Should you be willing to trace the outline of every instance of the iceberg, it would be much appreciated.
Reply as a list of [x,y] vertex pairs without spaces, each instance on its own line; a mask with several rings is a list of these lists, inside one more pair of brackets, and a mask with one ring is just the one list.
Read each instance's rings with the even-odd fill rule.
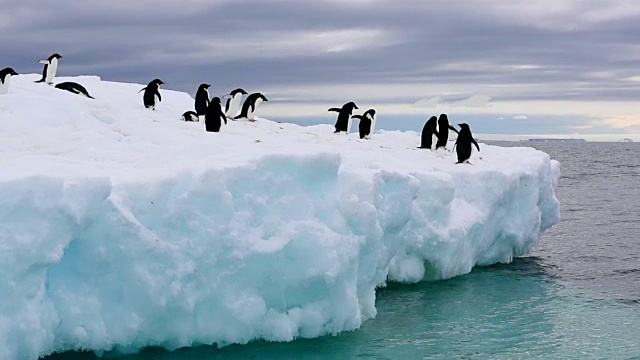
[[544,231],[559,222],[559,204],[555,195],[561,167],[545,153],[529,148],[506,148],[481,144],[481,153],[474,152],[469,164],[457,165],[454,153],[419,149],[419,133],[380,130],[369,140],[360,140],[357,134],[334,134],[330,113],[326,125],[306,127],[260,119],[256,122],[231,121],[220,133],[206,133],[203,124],[179,122],[182,113],[193,108],[193,98],[185,93],[161,89],[163,100],[154,112],[144,108],[139,90],[145,85],[108,82],[92,75],[57,80],[81,82],[96,99],[92,100],[42,84],[33,84],[39,75],[14,76],[10,93],[0,97],[0,359],[34,359],[56,352],[71,350],[134,352],[151,345],[173,349],[201,344],[247,343],[252,340],[288,341],[357,329],[363,322],[376,316],[375,291],[389,281],[409,283],[448,278],[468,273],[474,266],[505,263],[528,252],[538,244]]

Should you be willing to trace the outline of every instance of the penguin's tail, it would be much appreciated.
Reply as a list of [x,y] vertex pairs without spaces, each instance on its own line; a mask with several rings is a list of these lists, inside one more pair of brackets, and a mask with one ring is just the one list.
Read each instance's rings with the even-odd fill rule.
[[91,99],[95,99],[95,98],[88,94],[86,96]]

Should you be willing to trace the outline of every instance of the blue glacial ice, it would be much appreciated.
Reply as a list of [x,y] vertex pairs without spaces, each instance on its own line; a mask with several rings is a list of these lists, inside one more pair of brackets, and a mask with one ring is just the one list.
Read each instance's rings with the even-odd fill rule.
[[[355,329],[376,315],[375,290],[389,281],[412,283],[427,279],[444,279],[468,273],[475,266],[506,262],[529,252],[539,242],[544,231],[559,221],[559,205],[554,193],[560,175],[559,164],[544,153],[528,148],[505,148],[481,144],[482,152],[473,154],[472,165],[456,165],[453,153],[418,150],[419,133],[387,131],[377,132],[370,141],[360,141],[356,135],[335,135],[330,125],[307,127],[261,120],[255,123],[233,122],[220,134],[205,133],[202,123],[180,123],[179,117],[194,101],[188,94],[163,90],[163,102],[155,112],[143,109],[138,91],[143,85],[104,82],[96,77],[76,77],[96,97],[95,101],[32,83],[37,74],[14,77],[11,93],[0,97],[0,323],[0,359],[34,359],[53,352],[74,349],[133,352],[152,345],[173,349],[200,344],[245,343],[254,339],[290,341],[298,337],[315,337]],[[26,106],[36,99],[43,105],[37,108]]]

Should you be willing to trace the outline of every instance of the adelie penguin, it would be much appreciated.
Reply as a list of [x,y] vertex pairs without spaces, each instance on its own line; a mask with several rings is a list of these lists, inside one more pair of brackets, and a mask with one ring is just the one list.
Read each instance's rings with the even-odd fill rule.
[[10,68],[6,68],[0,71],[0,94],[7,94],[8,92],[11,77],[19,74],[13,70],[15,69]]
[[255,116],[255,112],[258,106],[264,101],[268,101],[266,97],[260,93],[251,93],[246,99],[243,104],[242,109],[239,115],[233,118],[236,119],[245,118],[253,122]]
[[73,93],[82,95],[88,97],[86,98],[94,99],[83,86],[77,83],[73,82],[65,82],[55,85],[55,88],[68,91]]
[[219,97],[213,97],[210,102],[205,115],[205,128],[207,132],[219,132],[222,126],[227,124],[227,119],[222,109],[220,99]]
[[247,95],[247,92],[241,88],[238,88],[230,92],[229,97],[226,102],[225,109],[225,115],[230,118],[235,117],[240,109],[242,99],[243,95]]
[[340,108],[331,108],[327,111],[334,112],[338,112],[338,116],[337,120],[335,124],[335,129],[334,133],[344,132],[349,133],[351,127],[352,121],[351,117],[354,109],[359,109],[354,102],[349,102],[345,104]]
[[436,146],[436,150],[440,148],[446,148],[448,140],[449,134],[449,130],[453,130],[456,134],[459,131],[453,127],[449,123],[448,118],[446,114],[441,114],[437,121],[438,125],[437,141]]
[[144,91],[143,98],[143,103],[146,108],[150,108],[155,111],[155,107],[161,100],[161,96],[159,92],[159,86],[165,83],[159,79],[154,79],[145,87],[138,92]]
[[376,124],[375,115],[376,113],[374,109],[368,109],[364,114],[360,115],[355,115],[351,117],[360,120],[359,125],[359,131],[360,139],[370,139],[372,134],[375,130],[375,122]]
[[211,85],[203,83],[198,88],[195,98],[195,108],[197,116],[205,116],[209,103],[209,96],[208,89]]
[[426,149],[430,149],[431,151],[433,139],[433,135],[439,135],[436,128],[437,124],[437,120],[438,120],[436,116],[432,116],[425,124],[422,131],[421,138],[421,146],[418,148]]
[[456,149],[458,161],[457,164],[467,162],[467,164],[472,152],[471,144],[474,144],[478,151],[480,151],[479,145],[477,143],[474,139],[468,124],[464,123],[458,124],[460,128],[457,139],[454,145],[455,150]]
[[44,64],[43,74],[42,78],[35,83],[40,83],[45,82],[50,85],[53,84],[53,80],[55,77],[57,71],[59,60],[63,57],[57,53],[54,53],[48,58],[44,60],[40,60],[39,63]]
[[199,122],[199,116],[193,111],[186,111],[182,116],[180,120],[182,121],[189,122]]

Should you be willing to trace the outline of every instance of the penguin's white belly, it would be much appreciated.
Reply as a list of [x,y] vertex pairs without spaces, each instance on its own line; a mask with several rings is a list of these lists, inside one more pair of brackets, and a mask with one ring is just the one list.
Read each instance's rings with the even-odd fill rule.
[[249,108],[247,116],[248,119],[253,121],[254,119],[255,112],[260,104],[261,104],[263,100],[260,98],[258,98],[255,102],[253,106]]
[[55,59],[52,59],[50,64],[48,65],[45,80],[46,83],[52,83],[57,71],[58,63],[58,59],[54,58]]
[[347,126],[346,128],[346,132],[347,134],[351,132],[350,131],[352,124],[352,120],[351,115],[348,120]]
[[375,117],[374,116],[371,120],[371,122],[370,131],[368,136],[371,137],[375,131],[376,121]]
[[154,106],[158,104],[159,103],[159,99],[158,95],[154,95],[154,104],[153,104]]
[[5,83],[0,83],[0,94],[7,94],[9,88],[11,75],[6,75],[4,82]]
[[229,105],[229,109],[225,113],[226,116],[235,117],[237,114],[239,110],[242,94],[234,96],[230,101]]
[[221,115],[220,117],[220,127],[221,129],[226,126],[225,120]]

